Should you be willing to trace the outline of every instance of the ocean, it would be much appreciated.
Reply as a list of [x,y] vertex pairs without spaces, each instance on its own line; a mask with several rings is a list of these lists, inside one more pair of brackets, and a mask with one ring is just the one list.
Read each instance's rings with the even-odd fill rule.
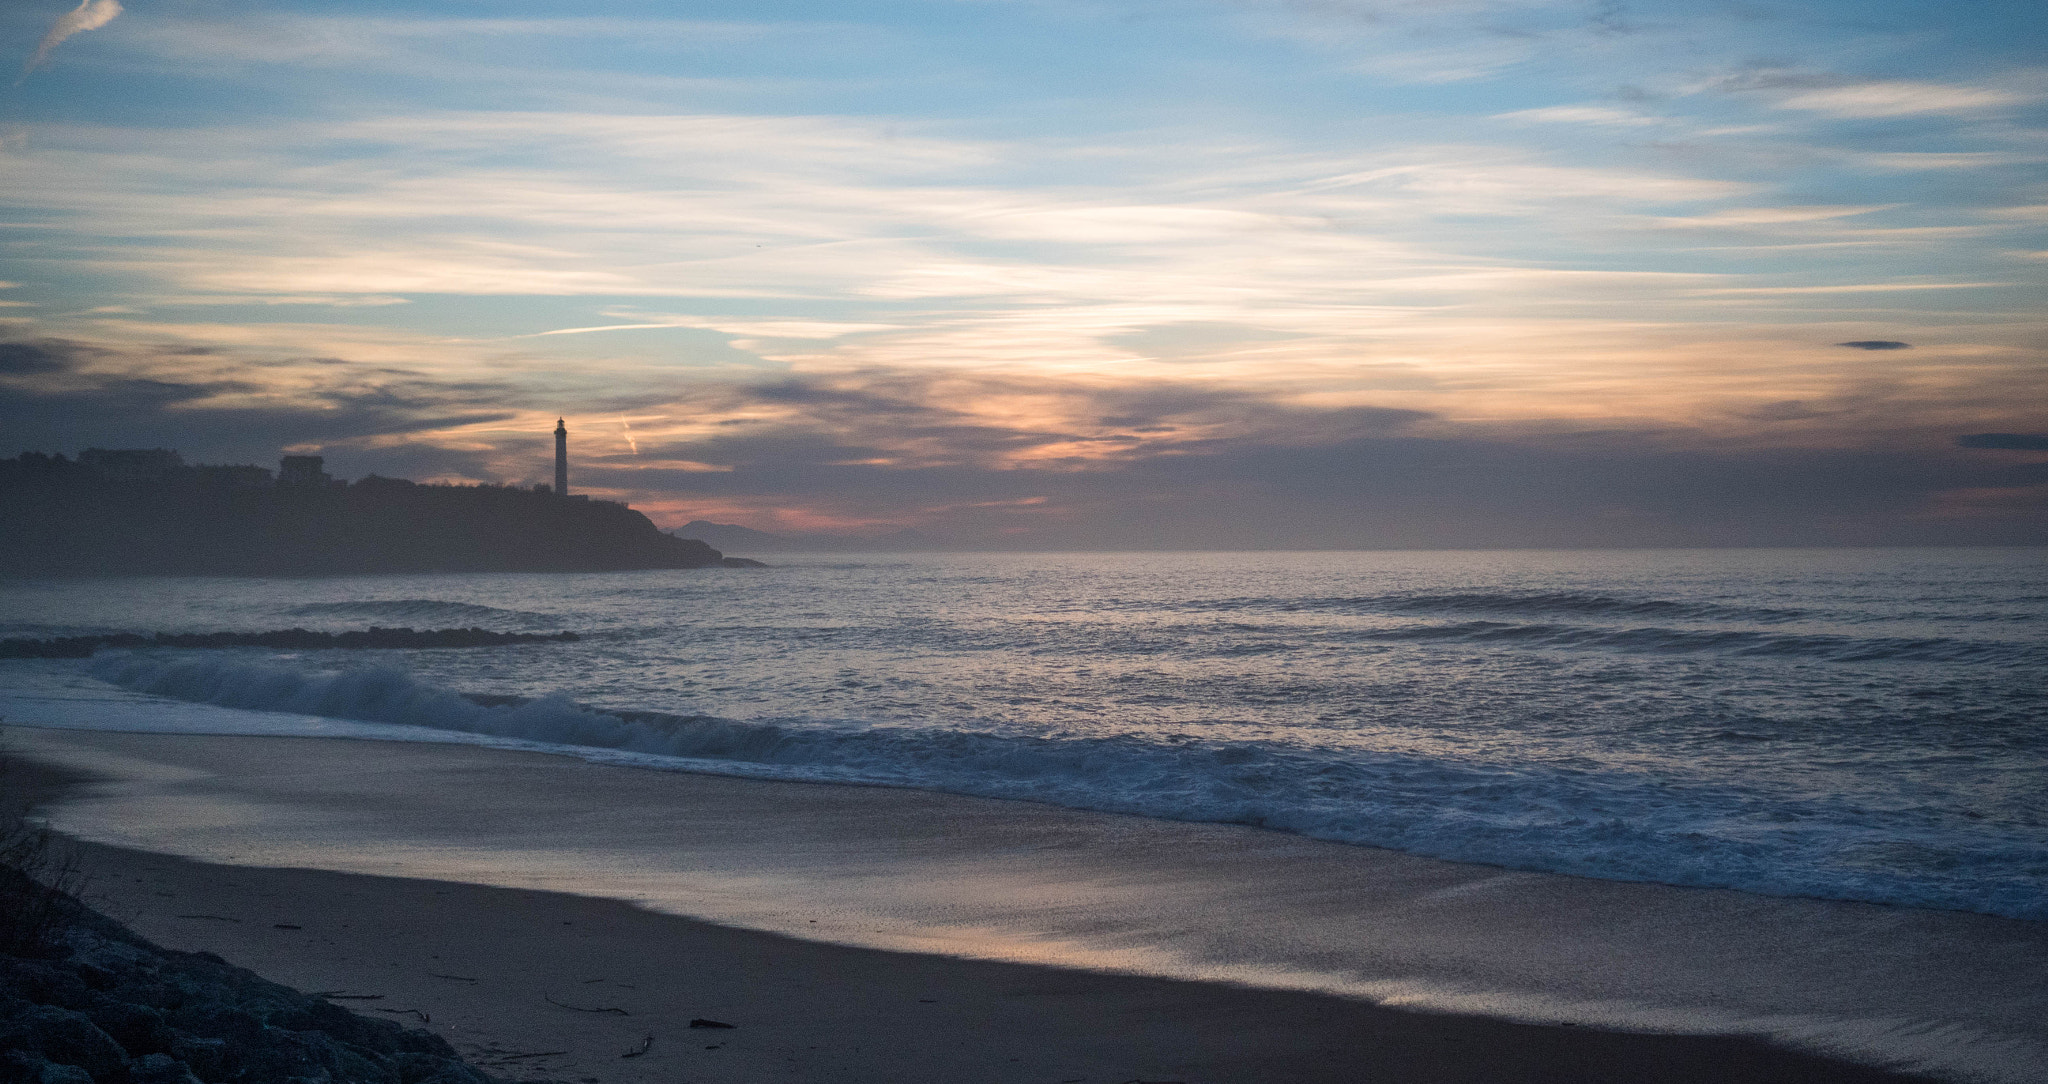
[[0,637],[411,626],[580,633],[579,642],[456,649],[342,651],[108,650],[91,660],[0,660],[0,717],[39,725],[195,733],[332,735],[551,750],[644,769],[916,788],[1178,820],[1253,825],[1318,839],[1514,869],[2048,920],[2048,550],[1939,550],[784,555],[771,568],[588,574],[459,574],[282,579],[188,578],[0,582]]

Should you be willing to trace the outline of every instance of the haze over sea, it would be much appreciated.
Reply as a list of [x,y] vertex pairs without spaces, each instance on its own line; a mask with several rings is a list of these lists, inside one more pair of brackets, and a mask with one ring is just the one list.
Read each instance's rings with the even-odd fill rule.
[[768,571],[9,582],[0,586],[0,636],[399,626],[581,632],[576,644],[409,652],[109,651],[92,660],[0,662],[0,713],[16,721],[135,730],[511,740],[650,769],[912,787],[1174,819],[1258,825],[1323,839],[1528,870],[2048,919],[2048,682],[2048,564],[2039,549],[794,556]]

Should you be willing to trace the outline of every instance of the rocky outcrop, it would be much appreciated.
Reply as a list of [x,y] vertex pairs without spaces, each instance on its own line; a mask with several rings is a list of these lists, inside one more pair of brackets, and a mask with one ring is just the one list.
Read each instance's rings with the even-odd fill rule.
[[[503,1084],[460,1059],[446,1041],[429,1032],[357,1015],[337,1005],[263,979],[210,954],[165,950],[65,896],[56,899],[59,921],[32,941],[0,954],[0,1084]],[[0,868],[9,899],[45,892],[12,868]]]

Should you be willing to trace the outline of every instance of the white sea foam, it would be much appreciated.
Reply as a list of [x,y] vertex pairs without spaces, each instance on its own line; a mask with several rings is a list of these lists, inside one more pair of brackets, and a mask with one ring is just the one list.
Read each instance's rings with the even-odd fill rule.
[[1953,812],[1911,804],[1884,810],[1823,794],[1774,793],[1756,781],[1697,779],[1651,768],[1603,767],[1353,749],[1341,755],[1280,740],[1220,741],[1127,734],[1104,736],[1000,734],[957,727],[898,726],[806,719],[739,721],[720,717],[593,710],[560,695],[486,704],[389,666],[316,671],[237,655],[143,652],[102,657],[90,672],[125,689],[211,705],[459,731],[610,752],[606,760],[746,776],[915,787],[1178,819],[1252,824],[1330,840],[1390,847],[1428,856],[1594,876],[1977,911],[2011,917],[2048,919],[2040,878],[2048,866],[2048,842],[2041,831],[1972,824],[1960,833]]
[[[1188,820],[1231,822],[1514,868],[1967,910],[2048,921],[2048,639],[2048,554],[2040,550],[1645,553],[945,555],[789,560],[755,577],[660,573],[0,582],[0,637],[450,624],[581,634],[577,642],[460,649],[339,651],[145,649],[92,661],[0,660],[0,712],[13,721],[109,729],[436,741],[541,750],[647,769],[925,788]],[[1762,1031],[1885,1064],[1901,1057],[1959,1080],[2028,1080],[2041,1059],[1996,1037],[2038,1034],[2033,986],[1987,982],[1968,964],[1939,992],[1901,990],[1911,1012],[1820,1013],[1828,1020],[1759,1022]],[[1963,924],[1997,939],[2015,922],[1710,895],[1699,906],[1740,916],[1779,906],[1819,916],[1853,913],[1880,955],[1891,923]],[[1637,915],[1642,930],[1720,961],[1727,942]],[[1816,950],[1843,970],[1807,976],[1821,990],[1861,983],[1860,947]],[[1751,972],[1736,965],[1708,985],[1677,979],[1668,990],[1735,992]],[[1328,963],[1386,933],[1376,928],[1302,957]],[[1626,958],[1622,979],[1671,959],[1648,950]],[[1260,923],[1229,922],[1217,936],[1241,948]],[[1774,931],[1808,946],[1835,927]],[[1694,1004],[1687,994],[1647,998],[1653,1011]],[[1945,959],[1940,936],[1915,946]]]
[[[256,708],[283,729],[403,725],[489,743],[531,741],[649,767],[931,788],[1173,818],[1255,824],[1325,838],[1529,869],[2048,917],[2048,733],[2043,727],[2048,650],[2048,561],[2040,551],[1734,551],[1620,554],[935,555],[794,563],[744,579],[683,572],[0,583],[0,636],[247,631],[305,623],[327,631],[397,624],[579,632],[577,643],[355,652],[151,649],[97,661],[99,673],[166,698],[122,704],[123,725],[147,725],[147,703]],[[0,661],[0,693],[37,665]],[[186,707],[179,727],[212,725]]]

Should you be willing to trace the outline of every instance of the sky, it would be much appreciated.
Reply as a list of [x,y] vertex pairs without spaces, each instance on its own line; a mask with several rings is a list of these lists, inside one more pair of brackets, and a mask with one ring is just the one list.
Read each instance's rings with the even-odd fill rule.
[[968,549],[1174,549],[2039,544],[2048,539],[2048,12],[2030,2],[1479,0],[937,0],[863,3],[418,0],[10,0],[1,10],[0,211],[0,452],[166,446],[199,463],[320,453],[337,476],[525,484],[550,480],[553,421],[567,418],[577,490],[630,503],[667,528],[698,518],[774,531],[922,535]]

